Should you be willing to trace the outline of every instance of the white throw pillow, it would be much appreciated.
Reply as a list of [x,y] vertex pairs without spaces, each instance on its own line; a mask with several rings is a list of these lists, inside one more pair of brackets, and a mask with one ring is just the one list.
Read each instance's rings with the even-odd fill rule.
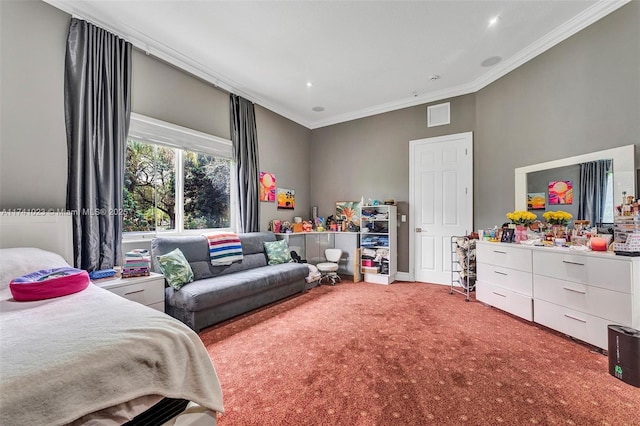
[[22,248],[10,248],[0,249],[0,290],[8,288],[10,281],[14,278],[40,270],[60,267],[69,266],[62,256],[52,252],[37,248],[27,247]]

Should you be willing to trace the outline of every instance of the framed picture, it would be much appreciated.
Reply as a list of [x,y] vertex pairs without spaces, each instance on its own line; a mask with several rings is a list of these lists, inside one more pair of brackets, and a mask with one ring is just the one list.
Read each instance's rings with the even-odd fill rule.
[[276,181],[274,173],[264,172],[260,172],[259,183],[259,193],[260,201],[270,202],[274,202],[276,197]]
[[336,211],[335,215],[336,219],[340,219],[347,222],[355,225],[359,227],[360,225],[360,201],[340,201],[336,203]]
[[502,230],[502,234],[500,240],[501,242],[510,243],[514,241],[515,233],[515,229],[511,228],[503,228]]
[[529,210],[534,210],[545,209],[546,201],[545,192],[538,193],[527,193],[527,206]]
[[284,209],[293,210],[295,207],[295,190],[282,188],[277,188],[277,209]]
[[266,201],[272,203],[276,200],[276,178],[273,173],[265,172],[260,172],[260,201]]
[[572,181],[551,181],[548,186],[549,200],[549,205],[558,204],[572,204],[573,194],[573,186]]

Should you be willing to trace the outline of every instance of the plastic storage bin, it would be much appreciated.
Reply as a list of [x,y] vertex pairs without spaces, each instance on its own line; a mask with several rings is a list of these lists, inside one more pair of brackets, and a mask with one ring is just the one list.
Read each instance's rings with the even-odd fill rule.
[[609,367],[609,373],[624,382],[636,387],[640,387],[640,331],[636,330],[632,328],[618,325],[608,325],[608,345]]

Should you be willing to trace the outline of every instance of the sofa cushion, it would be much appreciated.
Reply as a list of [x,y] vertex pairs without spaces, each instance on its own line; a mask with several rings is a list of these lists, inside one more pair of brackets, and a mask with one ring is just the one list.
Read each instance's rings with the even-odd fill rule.
[[264,247],[268,260],[268,265],[273,265],[292,262],[292,259],[288,247],[287,240],[278,240],[280,241],[268,242],[264,242]]
[[169,304],[190,311],[199,311],[227,303],[234,300],[253,296],[261,292],[296,281],[303,282],[308,273],[307,265],[294,263],[281,264],[265,266],[216,277],[199,280],[193,282],[176,291],[170,288],[166,289],[167,300]]
[[157,261],[162,272],[168,284],[172,287],[178,290],[183,286],[193,281],[194,275],[190,266],[190,265],[180,249],[176,247],[176,249],[166,254],[157,256]]
[[263,243],[267,241],[276,241],[275,234],[268,232],[256,232],[254,233],[242,233],[238,234],[242,244],[243,254],[243,259],[226,266],[211,266],[207,239],[203,236],[166,236],[154,238],[151,243],[153,268],[154,272],[161,272],[155,257],[169,252],[179,247],[191,266],[195,281],[255,268],[268,265]]

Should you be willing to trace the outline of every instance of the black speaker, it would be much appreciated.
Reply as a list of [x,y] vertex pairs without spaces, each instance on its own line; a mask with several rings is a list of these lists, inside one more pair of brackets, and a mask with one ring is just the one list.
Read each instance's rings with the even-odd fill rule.
[[627,383],[636,387],[640,387],[640,331],[628,327],[616,325],[608,325],[608,345],[609,367],[609,373],[613,376]]

